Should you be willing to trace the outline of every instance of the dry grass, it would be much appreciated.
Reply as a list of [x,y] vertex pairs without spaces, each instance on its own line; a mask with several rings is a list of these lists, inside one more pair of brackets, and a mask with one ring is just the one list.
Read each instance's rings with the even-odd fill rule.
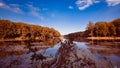
[[120,40],[120,37],[87,37],[87,39],[96,40]]

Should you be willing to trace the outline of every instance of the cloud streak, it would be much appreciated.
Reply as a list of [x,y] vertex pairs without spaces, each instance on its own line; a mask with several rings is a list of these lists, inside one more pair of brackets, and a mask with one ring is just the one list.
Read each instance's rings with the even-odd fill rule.
[[16,13],[21,13],[22,15],[23,11],[19,8],[19,5],[17,4],[9,4],[7,5],[6,3],[2,2],[0,2],[0,8],[2,8]]
[[114,6],[120,4],[120,0],[106,0],[106,1],[109,7],[110,6]]
[[[84,10],[92,5],[96,3],[100,3],[102,1],[100,0],[77,0],[75,3],[77,6],[79,10]],[[120,0],[104,0],[108,5],[109,6],[114,6],[120,4]]]
[[30,11],[29,10],[29,14],[38,18],[42,20],[44,19],[43,16],[41,16],[39,12],[41,10],[39,8],[35,7],[32,5],[27,5]]
[[98,1],[94,0],[95,1],[91,0],[78,0],[76,1],[76,5],[77,5],[79,10],[83,10],[87,8],[95,3],[99,3],[99,1],[97,0]]
[[[17,4],[8,4],[3,1],[0,1],[0,8],[4,9],[8,11],[15,12],[13,13],[25,14],[27,12],[23,11],[22,10],[20,7],[23,7],[21,5]],[[49,10],[47,8],[43,8],[41,9],[34,6],[30,4],[27,4],[23,6],[28,10],[29,10],[27,14],[31,15],[40,19],[41,20],[43,20],[44,19],[42,15],[41,15],[39,11],[44,11]]]

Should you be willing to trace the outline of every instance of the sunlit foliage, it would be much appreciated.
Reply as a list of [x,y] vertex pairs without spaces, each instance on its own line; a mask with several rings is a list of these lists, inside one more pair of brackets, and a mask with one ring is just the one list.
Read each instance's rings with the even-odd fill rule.
[[67,37],[71,37],[75,38],[82,37],[120,37],[120,19],[117,19],[110,22],[106,22],[104,21],[93,23],[94,22],[89,22],[85,31],[81,32],[72,33],[65,36]]
[[7,20],[0,20],[0,39],[30,39],[28,38],[38,39],[42,41],[43,41],[49,38],[59,37],[60,35],[60,33],[56,30],[52,28],[45,27],[37,25],[27,24],[20,22],[14,22]]

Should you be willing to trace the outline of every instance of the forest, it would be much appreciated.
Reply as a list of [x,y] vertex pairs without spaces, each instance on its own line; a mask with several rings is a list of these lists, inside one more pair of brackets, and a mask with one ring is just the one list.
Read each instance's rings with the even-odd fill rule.
[[67,37],[73,37],[71,38],[77,37],[75,38],[80,37],[120,37],[120,18],[116,19],[112,21],[108,22],[103,21],[94,23],[90,21],[87,25],[86,30],[82,32],[71,33],[67,35],[64,36]]
[[9,20],[0,20],[0,39],[18,39],[16,40],[21,39],[22,40],[27,39],[31,39],[29,38],[34,39],[39,39],[41,41],[45,41],[47,39],[51,38],[60,37],[61,35],[58,31],[53,28],[44,27],[39,25],[28,24],[21,22],[13,22]]

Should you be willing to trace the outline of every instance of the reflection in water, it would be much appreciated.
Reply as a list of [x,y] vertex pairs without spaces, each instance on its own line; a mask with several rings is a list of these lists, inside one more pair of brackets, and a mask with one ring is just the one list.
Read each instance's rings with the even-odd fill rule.
[[53,39],[49,39],[45,41],[42,42],[38,40],[26,40],[16,41],[18,40],[10,41],[0,41],[0,46],[16,46],[23,45],[27,45],[29,41],[32,45],[32,43],[43,43],[40,45],[45,45],[52,46],[60,42],[60,39],[59,38],[55,38]]
[[101,40],[103,41],[93,41],[87,44],[85,45],[87,45],[89,50],[94,54],[96,55],[96,57],[100,58],[98,59],[103,59],[105,57],[111,60],[111,61],[115,61],[120,62],[120,44],[119,40],[115,41],[114,39],[114,41],[110,40],[109,41],[105,41]]
[[[70,67],[68,66],[78,66],[78,68],[79,68],[81,67],[79,66],[84,66],[82,67],[80,68],[82,68],[85,66],[89,66],[89,63],[91,63],[95,64],[96,68],[102,68],[102,67],[106,68],[106,66],[113,68],[117,67],[119,68],[120,66],[120,43],[117,41],[98,41],[100,42],[96,41],[80,42],[75,42],[75,41],[72,43],[64,43],[60,44],[60,43],[52,47],[45,49],[40,50],[36,52],[37,55],[41,54],[46,57],[46,60],[41,61],[41,62],[36,60],[36,61],[32,63],[34,64],[30,64],[31,61],[30,60],[31,55],[33,55],[33,53],[26,54],[16,57],[8,57],[7,59],[1,60],[0,61],[0,62],[4,62],[8,60],[11,61],[13,61],[13,59],[19,61],[17,62],[21,62],[21,64],[17,65],[21,67],[22,66],[28,67],[34,65],[34,67],[37,63],[39,66],[42,65],[42,62],[46,64],[52,63],[51,64],[51,66],[54,66],[50,68],[55,68],[55,66],[62,66],[62,65]],[[9,62],[6,63],[9,64]],[[39,44],[34,44],[37,45]],[[13,66],[15,66],[14,64]],[[1,64],[2,66],[2,63]]]
[[[20,55],[27,53],[29,50],[27,47],[26,49],[26,45],[29,43],[27,41],[29,40],[24,40],[22,41],[0,41],[0,58],[4,58],[9,56]],[[50,47],[52,47],[56,44],[59,43],[60,39],[58,38],[53,38],[55,39],[50,39],[44,42],[36,41],[31,41],[30,43],[32,46],[32,48],[37,48],[37,50],[41,50],[46,49]]]
[[89,40],[82,38],[76,38],[73,40],[81,43],[82,42],[81,46],[82,44],[82,47],[85,47],[86,46],[91,53],[95,55],[98,59],[102,60],[106,59],[110,60],[111,63],[111,61],[115,63],[115,65],[116,65],[120,67],[120,40]]

